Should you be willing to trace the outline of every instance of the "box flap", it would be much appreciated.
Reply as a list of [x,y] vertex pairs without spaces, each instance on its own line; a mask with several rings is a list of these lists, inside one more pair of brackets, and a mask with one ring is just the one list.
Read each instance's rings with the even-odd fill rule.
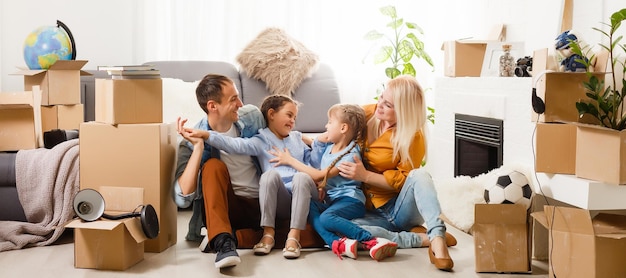
[[4,106],[7,105],[13,105],[13,106],[17,105],[22,107],[27,106],[32,106],[33,104],[33,95],[32,91],[25,91],[23,92],[16,92],[0,93],[0,105]]
[[72,221],[65,225],[66,228],[77,228],[86,229],[107,230],[111,230],[124,223],[121,221],[101,220],[89,222],[86,222],[79,219],[77,219]]
[[503,24],[497,24],[492,27],[487,37],[487,40],[504,41],[506,40],[506,26]]
[[626,215],[621,215],[606,213],[598,213],[592,220],[594,230],[596,234],[621,234],[622,236],[626,236]]
[[57,60],[55,63],[50,66],[49,70],[79,70],[89,61],[83,60]]
[[147,240],[148,239],[143,231],[142,226],[140,219],[141,218],[135,217],[137,218],[128,218],[123,220],[123,222],[131,235],[135,240],[138,243],[140,243]]
[[[11,75],[15,75],[34,76],[45,72],[48,70],[79,70],[89,61],[83,60],[58,60],[46,70],[47,69],[29,70],[31,69],[18,68],[18,71],[11,74]],[[79,75],[83,76],[92,75],[91,73],[81,70]]]
[[594,230],[589,212],[583,209],[564,207],[544,206],[545,217],[549,226],[546,227],[552,227],[553,230],[562,231],[566,231],[574,233],[592,235],[594,234]]
[[607,72],[608,68],[607,69],[608,63],[609,53],[606,49],[602,49],[597,53],[596,54],[595,59],[595,63],[593,66],[593,71],[596,72]]

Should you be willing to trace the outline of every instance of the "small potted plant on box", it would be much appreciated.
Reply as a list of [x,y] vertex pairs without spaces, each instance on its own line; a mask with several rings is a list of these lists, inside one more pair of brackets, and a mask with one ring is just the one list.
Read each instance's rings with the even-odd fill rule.
[[[432,68],[434,67],[432,59],[425,50],[424,44],[416,34],[410,31],[413,30],[423,36],[423,31],[417,24],[410,22],[398,17],[395,6],[385,6],[380,8],[380,12],[392,20],[386,25],[388,31],[387,33],[376,30],[369,31],[365,36],[365,40],[378,41],[385,41],[374,55],[374,64],[390,63],[385,69],[385,74],[388,78],[392,79],[402,74],[407,74],[416,77],[416,71],[413,62],[421,60],[425,62]],[[434,124],[434,108],[428,107],[428,112],[427,119]],[[406,31],[405,27],[409,30]]]

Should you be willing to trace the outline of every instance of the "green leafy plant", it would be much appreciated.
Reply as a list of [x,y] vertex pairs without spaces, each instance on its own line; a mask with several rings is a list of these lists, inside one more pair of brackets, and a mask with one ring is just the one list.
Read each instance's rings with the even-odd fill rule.
[[[611,82],[607,87],[604,79],[599,78],[588,71],[588,81],[583,83],[589,100],[576,102],[576,107],[580,117],[586,114],[590,115],[600,121],[601,125],[608,128],[620,131],[626,129],[626,115],[624,115],[624,97],[626,97],[626,67],[625,60],[620,54],[624,55],[626,52],[626,44],[620,44],[622,36],[615,37],[616,31],[620,28],[621,24],[626,18],[626,9],[623,9],[611,15],[610,24],[602,23],[610,28],[608,32],[596,28],[592,28],[599,32],[608,39],[608,45],[602,44],[598,44],[609,53]],[[582,48],[574,43],[570,43],[573,52],[583,57],[587,54],[589,49]],[[619,81],[616,78],[616,73],[617,65],[621,65],[622,74],[621,87],[621,91],[617,86]],[[588,61],[581,59],[577,60],[589,68],[596,55],[592,55]]]
[[[387,32],[383,32],[376,30],[372,30],[367,33],[364,38],[371,41],[385,41],[374,55],[374,64],[390,63],[385,69],[385,74],[388,78],[392,79],[402,74],[406,74],[415,77],[416,71],[413,62],[421,60],[428,64],[432,68],[434,68],[432,59],[425,51],[423,42],[411,29],[423,36],[423,31],[417,24],[406,21],[398,16],[394,6],[385,6],[380,8],[380,12],[391,19],[386,25]],[[427,119],[434,124],[434,108],[428,107],[428,112]]]

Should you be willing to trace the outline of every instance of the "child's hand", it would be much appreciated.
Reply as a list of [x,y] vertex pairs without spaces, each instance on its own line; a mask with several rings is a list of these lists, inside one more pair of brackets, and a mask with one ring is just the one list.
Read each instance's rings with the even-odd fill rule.
[[318,197],[320,201],[324,201],[326,194],[326,190],[323,188],[318,188]]
[[177,130],[180,135],[185,139],[190,142],[195,146],[199,145],[203,145],[204,139],[201,137],[193,136],[193,132],[192,134],[193,129],[191,129],[184,127],[184,125],[187,121],[187,119],[181,119],[179,116],[177,119]]
[[201,138],[204,140],[206,140],[208,139],[210,135],[209,131],[196,129],[187,129],[187,132],[188,130],[190,136],[194,137]]
[[274,167],[275,166],[286,165],[292,166],[291,165],[293,158],[290,154],[289,150],[286,148],[283,150],[281,150],[275,146],[274,145],[272,150],[268,150],[268,154],[269,153],[275,156],[275,157],[269,160],[270,163],[275,163]]

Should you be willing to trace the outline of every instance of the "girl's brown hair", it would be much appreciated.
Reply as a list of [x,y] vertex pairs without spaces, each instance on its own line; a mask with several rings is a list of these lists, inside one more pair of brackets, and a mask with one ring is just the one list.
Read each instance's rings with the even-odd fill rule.
[[325,176],[319,188],[325,187],[329,171],[346,155],[350,153],[355,146],[359,145],[361,156],[364,149],[367,132],[367,125],[365,113],[362,107],[354,104],[335,104],[328,110],[328,116],[334,115],[340,122],[348,125],[352,136],[350,140],[356,142],[345,152],[339,156],[327,167]]
[[269,123],[268,118],[268,112],[271,108],[272,109],[276,111],[280,110],[286,103],[290,102],[298,106],[298,103],[290,97],[285,95],[271,95],[266,97],[262,103],[260,109],[264,118],[266,123]]

